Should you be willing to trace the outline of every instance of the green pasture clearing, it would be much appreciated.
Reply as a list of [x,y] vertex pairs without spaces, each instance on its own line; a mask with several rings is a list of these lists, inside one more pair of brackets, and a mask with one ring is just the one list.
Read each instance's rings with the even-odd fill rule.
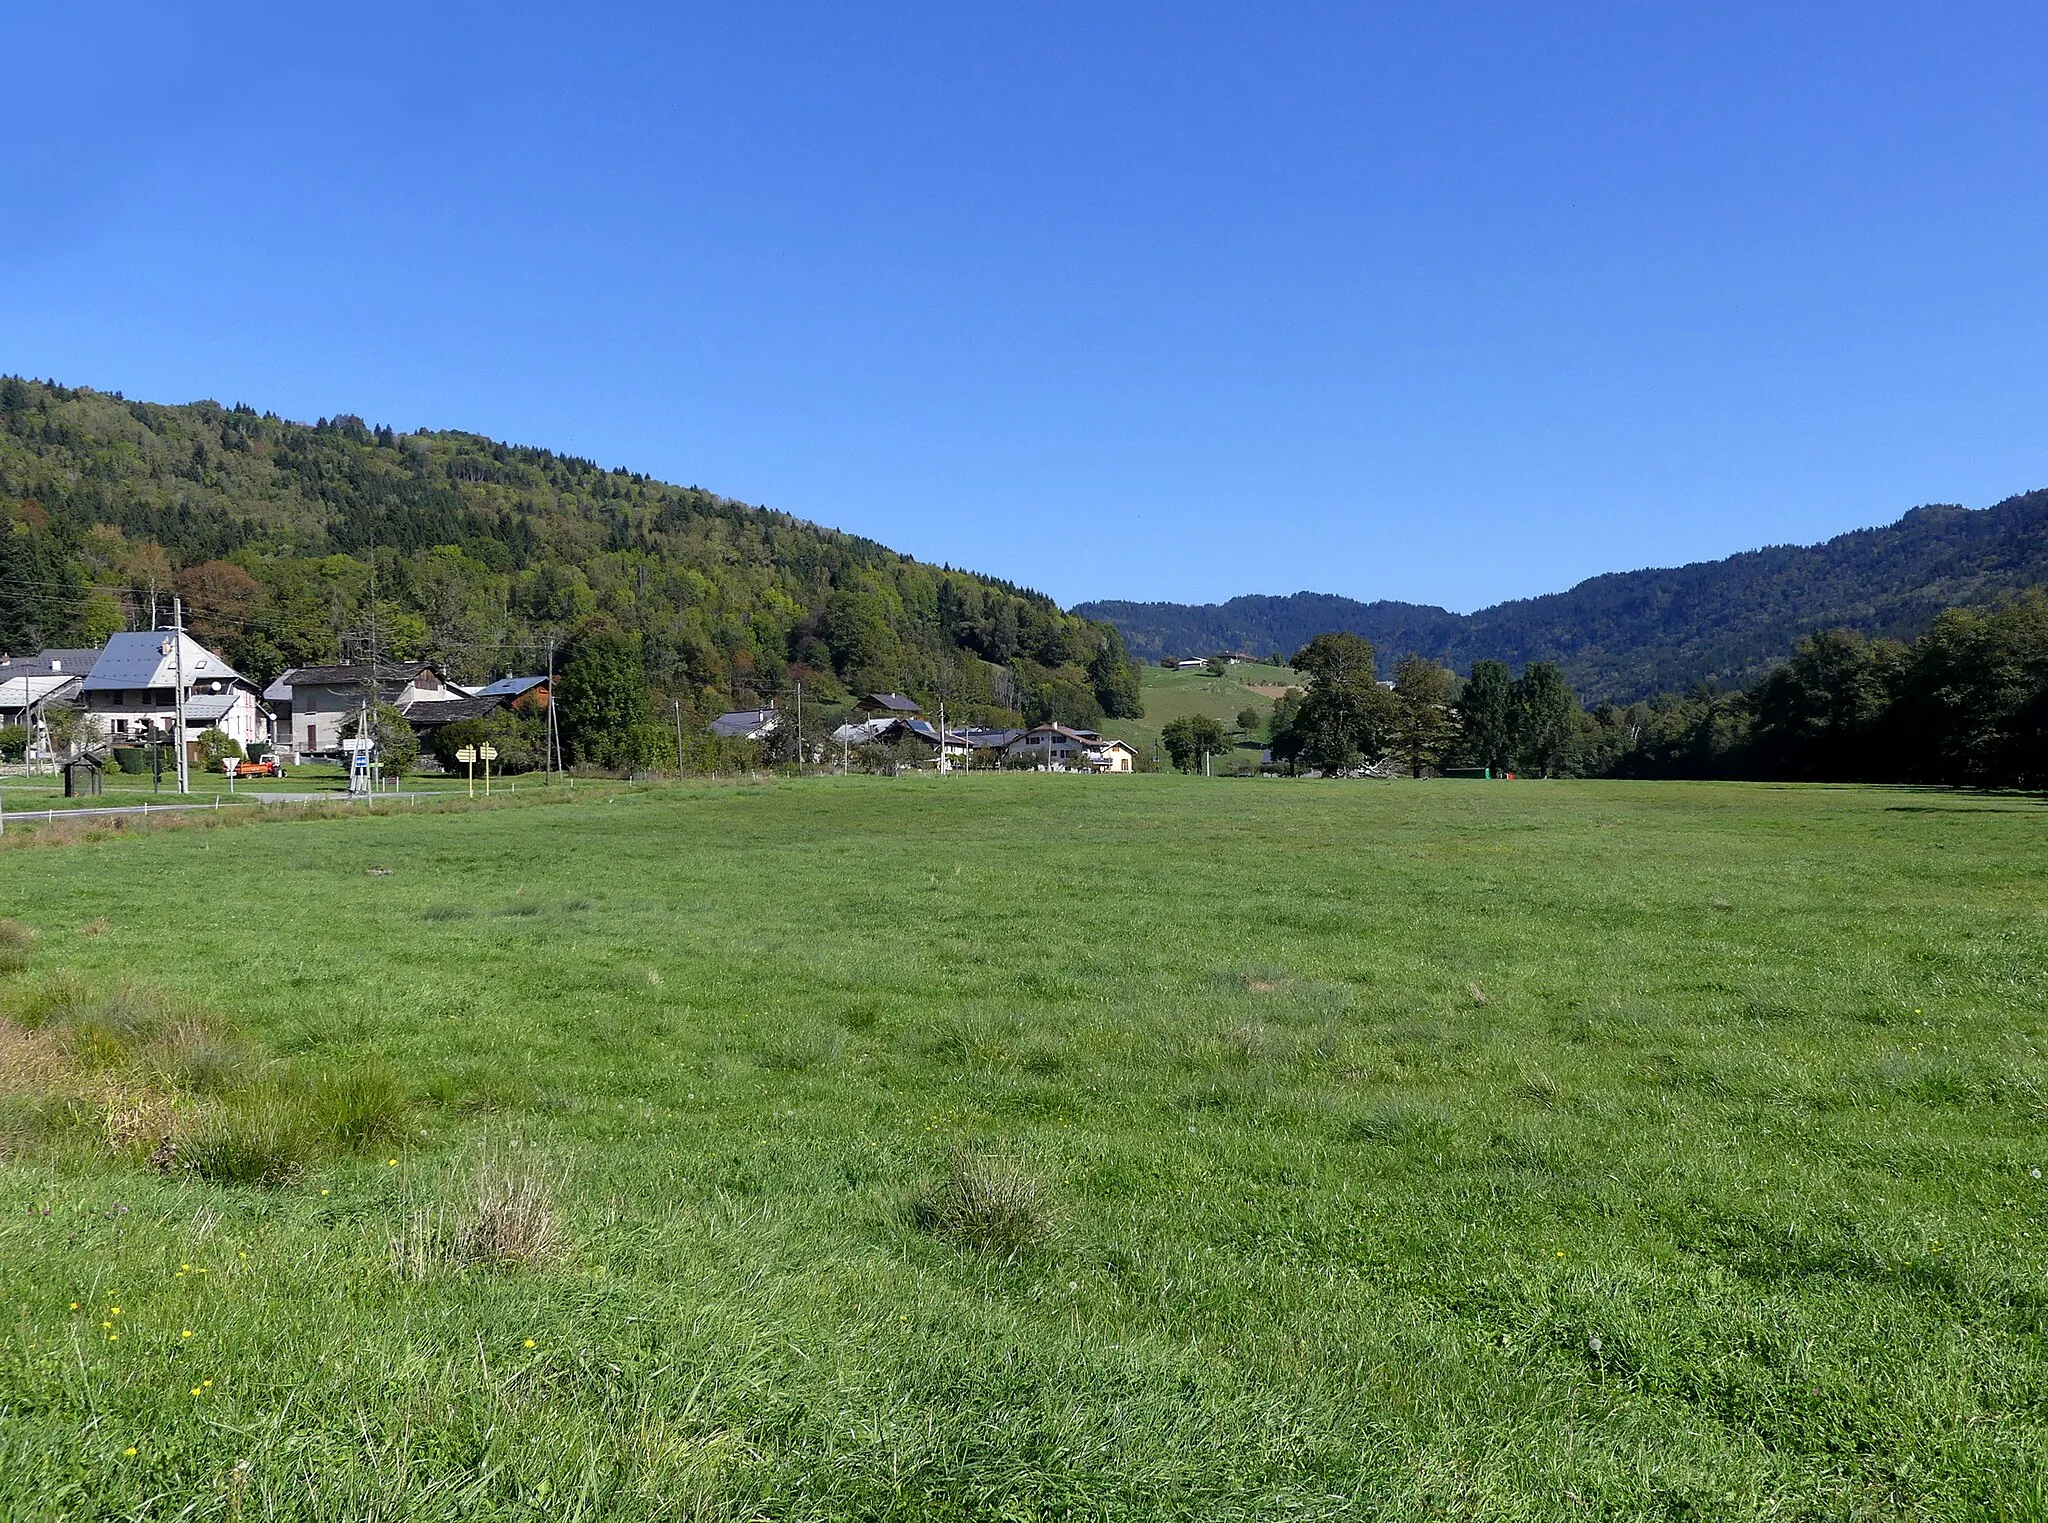
[[[101,1099],[39,1105],[23,1058],[0,1096],[0,1516],[777,1518],[2038,1518],[2048,1511],[2048,1061],[2048,811],[2034,800],[1878,789],[1615,783],[1364,783],[959,774],[678,787],[487,812],[263,823],[0,854],[0,908],[41,932],[0,985],[0,1005],[106,1064]],[[208,1010],[250,1050],[180,1059],[197,1101],[261,1084],[337,1119],[290,1183],[236,1187],[108,1150],[141,1086],[118,1014],[153,999]],[[495,1269],[443,1249],[484,1165],[542,1189],[560,1212],[565,1248]],[[961,1232],[965,1176],[1009,1191],[1004,1232]],[[344,1137],[393,1080],[413,1097],[387,1131]]]
[[[1171,720],[1190,715],[1208,715],[1234,734],[1237,715],[1248,707],[1258,712],[1262,723],[1273,707],[1275,696],[1254,691],[1254,686],[1304,686],[1303,679],[1289,668],[1250,663],[1228,667],[1221,677],[1198,670],[1182,672],[1151,665],[1142,668],[1142,690],[1145,712],[1140,720],[1107,720],[1100,725],[1101,732],[1125,740],[1148,756],[1160,750],[1160,732]],[[1258,745],[1239,748],[1246,766],[1256,764]]]

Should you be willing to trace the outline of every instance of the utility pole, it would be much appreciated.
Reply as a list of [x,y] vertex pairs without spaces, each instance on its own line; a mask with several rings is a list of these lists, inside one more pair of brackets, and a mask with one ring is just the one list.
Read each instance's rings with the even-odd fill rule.
[[683,751],[682,728],[680,713],[680,699],[673,701],[677,755],[677,773],[679,780],[682,775],[683,765]]
[[[374,715],[381,697],[376,618],[377,590],[377,551],[374,543],[370,549],[370,568],[368,618],[369,640],[369,684],[362,725],[359,729],[359,740],[369,740],[373,746],[372,757],[375,757]],[[375,790],[377,774],[371,771],[371,789]]]
[[548,785],[552,786],[554,774],[558,767],[558,736],[554,687],[554,663],[555,637],[551,634],[548,641],[547,682],[547,759]]
[[186,746],[186,695],[183,653],[182,599],[174,596],[174,619],[173,632],[175,685],[174,694],[175,723],[174,736],[174,755],[178,794],[190,793],[189,767]]
[[949,770],[946,746],[946,729],[945,704],[942,697],[939,706],[939,736],[938,773],[943,774]]
[[797,761],[800,773],[806,758],[806,750],[802,727],[802,684],[799,680],[795,685]]

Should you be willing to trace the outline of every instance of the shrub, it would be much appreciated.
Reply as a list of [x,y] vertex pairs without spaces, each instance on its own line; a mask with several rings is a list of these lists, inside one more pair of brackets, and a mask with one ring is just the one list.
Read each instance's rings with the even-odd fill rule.
[[220,771],[225,760],[242,758],[243,753],[240,744],[223,731],[216,728],[209,728],[196,737],[200,765],[207,771]]
[[28,738],[28,729],[22,725],[0,726],[0,761],[19,762],[24,759]]
[[1051,1205],[1040,1182],[1015,1161],[1001,1156],[954,1154],[945,1176],[923,1191],[913,1204],[913,1219],[919,1227],[955,1245],[1002,1258],[1007,1264],[1050,1238],[1055,1226]]
[[125,774],[141,774],[148,770],[148,754],[142,747],[115,747],[112,752],[113,759],[119,771]]

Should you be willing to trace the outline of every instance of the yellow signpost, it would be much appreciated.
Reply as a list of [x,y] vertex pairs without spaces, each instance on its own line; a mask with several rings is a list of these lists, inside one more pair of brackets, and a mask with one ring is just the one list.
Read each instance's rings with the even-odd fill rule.
[[474,779],[474,765],[477,756],[476,747],[464,745],[456,750],[456,759],[464,764],[468,770],[468,788],[469,796],[474,797],[475,790]]
[[487,799],[490,795],[490,763],[497,758],[499,754],[496,748],[487,742],[476,747],[477,754],[484,764],[484,791]]

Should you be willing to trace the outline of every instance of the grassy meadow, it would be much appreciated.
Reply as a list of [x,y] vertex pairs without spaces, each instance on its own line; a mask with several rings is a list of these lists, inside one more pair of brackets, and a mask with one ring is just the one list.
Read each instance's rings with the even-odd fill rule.
[[2033,800],[1880,789],[1621,783],[1377,784],[1020,774],[670,786],[559,803],[135,833],[1,853],[0,1031],[0,1518],[2038,1518],[2048,1514],[2048,1058],[2048,809]]
[[[1248,707],[1256,712],[1263,723],[1282,689],[1306,685],[1302,676],[1288,668],[1255,662],[1227,667],[1223,674],[1213,676],[1201,670],[1177,671],[1149,665],[1140,668],[1145,717],[1138,720],[1105,720],[1098,726],[1102,733],[1123,739],[1148,756],[1160,752],[1160,733],[1168,722],[1187,715],[1208,715],[1234,734],[1237,716]],[[1261,745],[1240,744],[1234,757],[1218,757],[1214,766],[1220,771],[1233,764],[1244,770],[1255,770]]]

